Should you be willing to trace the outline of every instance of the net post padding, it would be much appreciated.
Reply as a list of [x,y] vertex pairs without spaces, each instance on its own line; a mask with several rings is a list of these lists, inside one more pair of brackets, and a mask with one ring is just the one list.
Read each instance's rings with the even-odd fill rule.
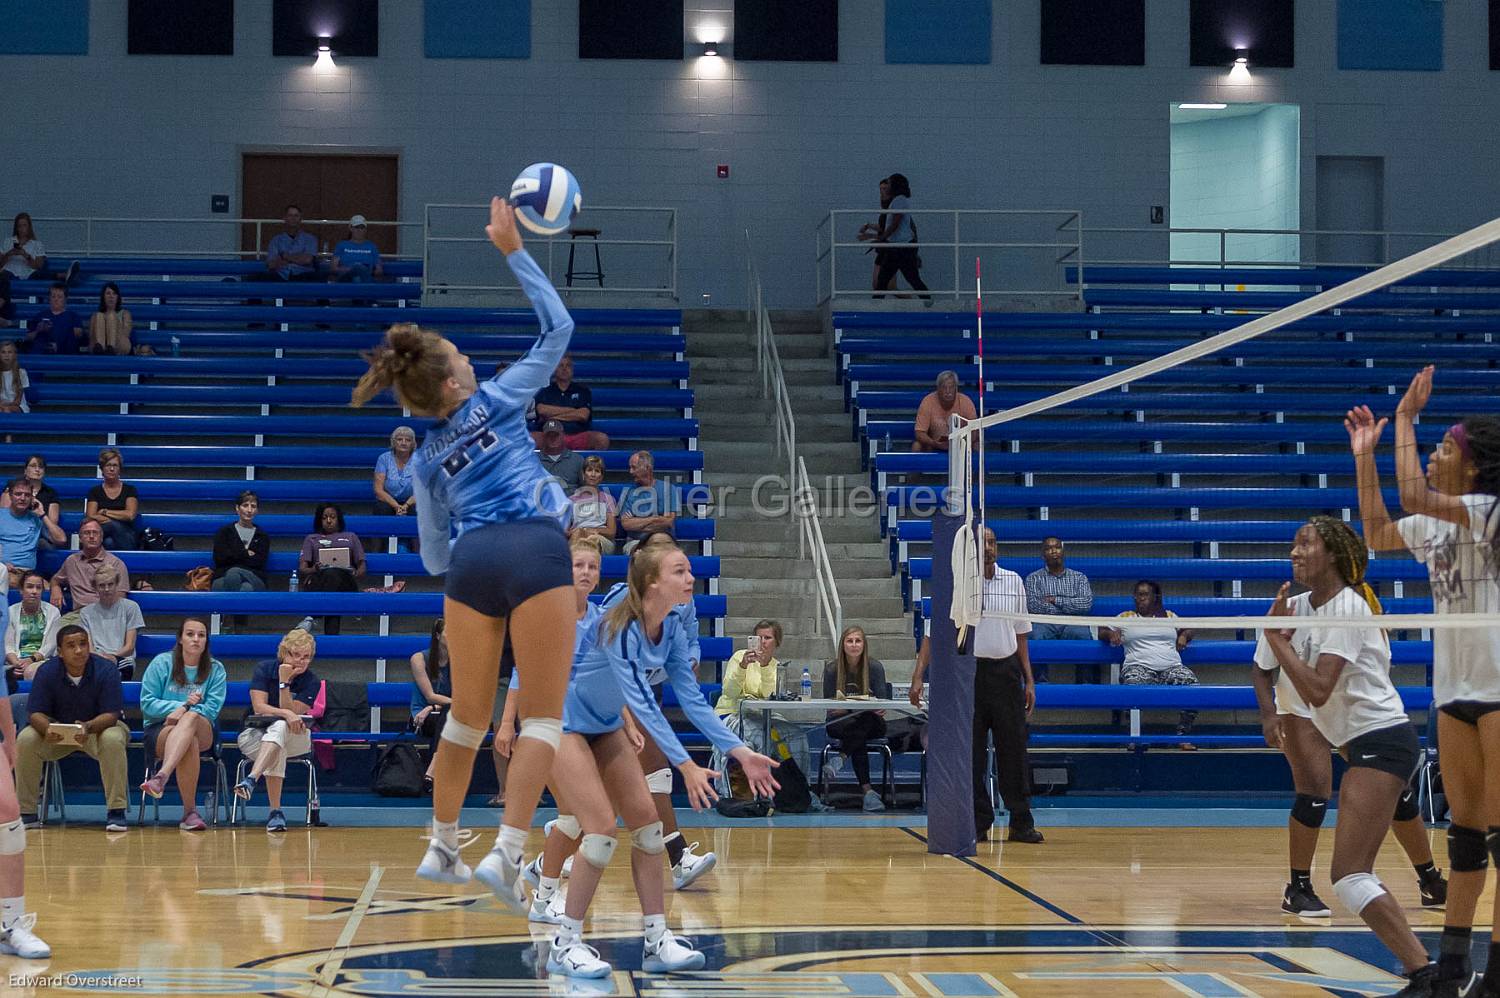
[[927,750],[928,851],[938,855],[975,856],[977,843],[973,804],[972,744],[974,709],[975,662],[973,656],[959,651],[957,629],[949,614],[953,590],[953,570],[947,554],[966,525],[964,518],[939,511],[934,515],[933,606],[929,652],[929,740]]

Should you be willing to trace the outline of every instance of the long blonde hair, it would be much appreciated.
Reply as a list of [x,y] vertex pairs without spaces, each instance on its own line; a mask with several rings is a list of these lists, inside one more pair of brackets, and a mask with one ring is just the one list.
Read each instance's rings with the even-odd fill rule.
[[[844,628],[840,635],[836,660],[836,693],[847,693],[846,681],[852,673],[858,676],[858,695],[870,696],[869,671],[869,657],[868,640],[862,628],[854,624]],[[859,659],[854,663],[849,663],[845,647],[845,641],[848,636],[856,632],[861,636],[863,644]]]
[[606,613],[602,626],[602,634],[605,640],[612,640],[627,628],[630,623],[638,621],[644,623],[645,615],[644,601],[647,589],[661,577],[663,563],[668,555],[682,551],[676,544],[657,544],[649,546],[638,546],[630,560],[627,578],[627,591],[623,599]]
[[350,404],[359,408],[387,388],[393,388],[397,400],[415,414],[426,416],[440,416],[444,403],[444,384],[451,374],[450,358],[443,349],[443,337],[412,323],[399,323],[389,327],[382,342],[364,356],[370,366],[353,390]]

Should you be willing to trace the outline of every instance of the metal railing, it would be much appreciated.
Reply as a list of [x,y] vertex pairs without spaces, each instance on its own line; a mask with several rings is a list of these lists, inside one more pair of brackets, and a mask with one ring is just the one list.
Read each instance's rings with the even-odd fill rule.
[[[269,239],[284,225],[281,218],[233,218],[228,216],[204,218],[169,217],[35,216],[33,225],[51,258],[108,256],[121,257],[170,257],[216,259],[253,259],[263,256]],[[303,219],[302,228],[314,233],[326,251],[346,237],[348,218],[330,219]],[[372,231],[395,230],[398,251],[394,258],[415,258],[401,255],[403,231],[420,229],[422,223],[411,221],[370,220],[367,224]],[[252,249],[242,248],[246,233],[252,233]]]
[[[523,231],[525,242],[554,285],[565,291],[677,298],[677,211],[673,208],[629,206],[587,206],[586,217],[573,228],[596,229],[599,235],[582,237],[566,232],[550,238]],[[496,283],[509,275],[507,270],[495,266],[495,255],[483,231],[489,205],[434,203],[426,205],[423,224],[423,265],[424,301],[451,294],[482,296],[519,289],[518,283]],[[609,281],[596,277],[596,270],[610,272]],[[574,270],[574,280],[568,280],[567,270]],[[612,231],[624,231],[624,235],[608,235]]]
[[1066,267],[1083,260],[1083,213],[1069,209],[911,209],[906,212],[914,223],[919,242],[879,243],[858,238],[862,225],[873,224],[881,213],[879,209],[831,209],[816,229],[817,300],[820,304],[838,297],[885,300],[893,296],[912,297],[905,288],[877,294],[873,288],[873,253],[880,250],[918,250],[924,282],[933,296],[958,300],[975,297],[973,258],[981,258],[985,274],[997,274],[997,283],[985,292],[1001,296],[1042,296],[1081,299],[1081,290],[1066,280]]
[[[1452,236],[1455,232],[1407,232],[1390,230],[1213,228],[1209,227],[1090,227],[1086,229],[1092,265],[1231,267],[1366,267],[1386,265]],[[1500,266],[1500,247],[1485,247],[1445,265],[1450,268],[1493,269]]]
[[791,510],[797,520],[799,533],[799,560],[810,560],[817,596],[817,610],[814,614],[814,636],[821,636],[823,623],[827,625],[835,654],[842,625],[842,607],[835,578],[821,528],[818,495],[812,484],[803,459],[797,454],[795,414],[791,405],[784,374],[749,234],[747,229],[747,298],[751,305],[756,341],[756,362],[762,385],[762,397],[772,400],[774,411],[774,443],[777,460],[784,460],[788,470],[786,482],[791,494]]

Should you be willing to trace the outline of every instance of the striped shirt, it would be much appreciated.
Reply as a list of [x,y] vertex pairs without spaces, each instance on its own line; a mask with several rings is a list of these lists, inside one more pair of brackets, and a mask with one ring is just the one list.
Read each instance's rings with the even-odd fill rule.
[[[1017,635],[1031,632],[1031,622],[982,616],[975,629],[973,651],[976,658],[993,659],[1004,659],[1016,654],[1018,647]],[[996,566],[993,577],[982,579],[981,601],[982,613],[1021,613],[1027,602],[1026,593],[1019,574]]]
[[[1092,609],[1093,593],[1088,579],[1084,574],[1068,568],[1059,575],[1054,575],[1044,567],[1035,571],[1026,577],[1025,587],[1029,612],[1033,614],[1084,615]],[[1055,602],[1050,603],[1045,599],[1049,596],[1056,597]]]

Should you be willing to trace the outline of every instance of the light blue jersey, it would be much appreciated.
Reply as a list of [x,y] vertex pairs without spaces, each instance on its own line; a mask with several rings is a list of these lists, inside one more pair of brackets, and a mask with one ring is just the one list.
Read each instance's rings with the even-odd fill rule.
[[705,700],[686,652],[689,644],[683,630],[683,617],[676,608],[666,617],[659,640],[653,644],[643,635],[639,621],[633,621],[618,634],[606,640],[607,624],[600,620],[593,648],[576,667],[564,711],[564,730],[582,734],[598,734],[618,729],[623,723],[619,713],[625,705],[673,766],[680,766],[691,758],[677,738],[650,689],[647,677],[654,670],[663,670],[675,690],[679,704],[691,724],[709,739],[715,748],[725,755],[744,744],[740,738],[727,728]]
[[477,392],[449,417],[433,424],[410,462],[425,567],[432,574],[442,574],[449,567],[454,522],[459,536],[480,526],[549,518],[566,527],[572,505],[560,486],[541,466],[523,419],[537,391],[549,384],[552,373],[568,347],[574,324],[553,287],[526,250],[519,250],[505,257],[540,318],[542,331],[527,354],[496,377],[479,385]]
[[[700,631],[694,601],[673,607],[672,614],[680,618],[681,627],[678,632],[685,645],[684,653],[690,662],[695,665],[701,661]],[[628,591],[628,584],[624,582],[613,585],[602,600],[602,607],[607,610],[618,603]],[[657,668],[647,676],[648,683],[653,686],[661,684],[666,678],[666,670]]]

